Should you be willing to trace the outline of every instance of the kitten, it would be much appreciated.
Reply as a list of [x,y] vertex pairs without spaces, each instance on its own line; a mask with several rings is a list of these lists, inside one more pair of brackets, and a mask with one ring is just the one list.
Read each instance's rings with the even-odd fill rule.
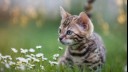
[[82,12],[78,15],[80,16],[74,15],[72,15],[67,12],[61,7],[60,6],[61,16],[62,18],[60,27],[59,28],[59,40],[62,44],[67,46],[65,53],[59,60],[59,65],[76,65],[82,68],[84,68],[86,66],[91,70],[98,70],[98,68],[99,68],[104,64],[105,60],[105,49],[102,41],[100,37],[97,33],[94,32],[94,27],[91,21],[88,17],[85,12]]

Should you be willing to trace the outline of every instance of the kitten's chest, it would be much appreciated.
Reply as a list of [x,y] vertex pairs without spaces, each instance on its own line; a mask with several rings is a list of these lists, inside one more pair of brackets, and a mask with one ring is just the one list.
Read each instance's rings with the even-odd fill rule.
[[83,64],[84,58],[85,57],[77,57],[71,56],[72,60],[75,65],[79,65]]

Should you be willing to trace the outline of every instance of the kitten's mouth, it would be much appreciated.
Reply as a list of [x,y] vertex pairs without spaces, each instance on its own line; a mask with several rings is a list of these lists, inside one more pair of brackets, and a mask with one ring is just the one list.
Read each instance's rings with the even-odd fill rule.
[[60,41],[63,45],[67,45],[67,46],[76,44],[71,40],[69,41],[70,40],[66,41]]
[[60,41],[63,45],[71,45],[71,44],[66,42]]

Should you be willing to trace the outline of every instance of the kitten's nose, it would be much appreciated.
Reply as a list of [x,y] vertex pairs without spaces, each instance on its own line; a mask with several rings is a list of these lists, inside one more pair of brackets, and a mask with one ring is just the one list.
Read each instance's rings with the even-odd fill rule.
[[59,37],[60,42],[63,38],[61,37]]

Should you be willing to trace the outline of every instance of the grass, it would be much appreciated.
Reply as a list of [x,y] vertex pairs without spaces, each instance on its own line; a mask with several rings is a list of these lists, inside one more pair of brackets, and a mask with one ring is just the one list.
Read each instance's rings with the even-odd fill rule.
[[[59,45],[60,46],[64,47],[57,41],[58,36],[57,31],[59,25],[54,25],[56,24],[49,25],[53,22],[46,24],[42,27],[41,28],[37,28],[33,25],[35,24],[31,24],[30,28],[23,28],[18,26],[18,27],[0,28],[0,47],[0,53],[2,53],[4,55],[10,55],[14,58],[18,56],[20,56],[20,54],[14,54],[11,50],[12,47],[17,48],[19,50],[21,48],[35,48],[35,46],[40,45],[43,47],[41,49],[36,51],[36,53],[40,53],[38,52],[44,53],[45,57],[46,57],[50,60],[52,60],[52,58],[53,54],[58,53],[61,55],[63,54],[64,50],[60,51],[58,49]],[[106,53],[106,62],[104,67],[103,68],[102,72],[123,72],[123,69],[126,63],[127,58],[126,48],[125,39],[127,38],[123,38],[123,34],[122,36],[120,35],[121,33],[119,35],[115,35],[117,34],[113,32],[108,35],[107,36],[102,33],[100,33],[105,43],[107,52]],[[2,64],[0,64],[0,68],[4,68],[5,71],[4,72],[79,72],[79,69],[77,68],[73,69],[73,70],[67,67],[62,67],[58,68],[57,66],[52,66],[47,62],[49,61],[45,61],[43,64],[46,70],[42,71],[39,67],[40,64],[36,64],[35,68],[28,70],[23,71],[19,70],[15,70],[14,68],[9,69],[5,68]],[[89,71],[84,71],[87,72]]]

